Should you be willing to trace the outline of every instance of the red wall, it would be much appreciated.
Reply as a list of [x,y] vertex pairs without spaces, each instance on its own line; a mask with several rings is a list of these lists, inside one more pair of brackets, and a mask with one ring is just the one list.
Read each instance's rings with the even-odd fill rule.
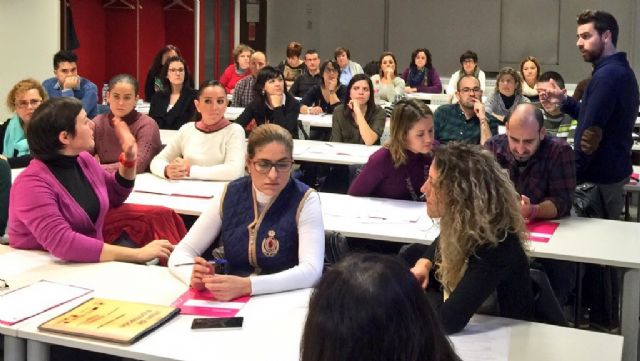
[[105,21],[106,15],[103,9],[102,0],[69,0],[73,15],[75,29],[81,46],[75,51],[78,56],[78,69],[80,75],[89,79],[98,85],[99,92],[106,78],[105,71],[106,54],[105,41]]

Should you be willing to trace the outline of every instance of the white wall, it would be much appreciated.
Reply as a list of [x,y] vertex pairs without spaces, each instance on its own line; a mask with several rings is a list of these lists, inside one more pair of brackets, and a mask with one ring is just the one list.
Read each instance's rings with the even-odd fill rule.
[[[507,27],[519,24],[532,30],[524,33],[532,37],[551,36],[549,29],[559,29],[553,40],[558,45],[554,54],[546,54],[548,59],[557,58],[557,64],[543,64],[543,70],[555,70],[561,73],[567,82],[576,83],[590,74],[590,65],[583,61],[575,45],[576,35],[576,14],[582,10],[589,8],[609,11],[616,17],[620,28],[618,49],[627,52],[631,63],[638,77],[640,69],[640,0],[556,0],[559,4],[548,9],[550,16],[533,16],[530,12],[523,12],[518,19],[502,19],[502,12],[514,11],[514,3],[509,0],[389,0],[389,49],[395,53],[401,70],[408,66],[411,50],[420,47],[428,47],[432,53],[435,66],[442,76],[448,76],[459,67],[459,55],[468,48],[478,52],[481,68],[496,72],[503,66],[520,66],[500,59],[502,52],[501,38],[515,31]],[[305,48],[318,48],[322,59],[332,57],[334,48],[341,45],[350,47],[353,59],[363,64],[378,58],[384,47],[384,0],[362,0],[357,2],[341,0],[272,0],[267,2],[268,16],[267,51],[271,63],[275,64],[283,59],[286,45],[290,40],[300,41]],[[525,38],[516,40],[528,43],[535,43]],[[535,3],[555,4],[553,0]],[[535,13],[544,14],[547,8]]]
[[11,115],[5,104],[7,95],[12,86],[18,81],[27,77],[32,77],[41,81],[53,75],[52,56],[60,49],[60,23],[59,0],[0,0],[0,43],[3,49],[0,58],[0,67],[2,76],[0,76],[0,122],[4,122]]

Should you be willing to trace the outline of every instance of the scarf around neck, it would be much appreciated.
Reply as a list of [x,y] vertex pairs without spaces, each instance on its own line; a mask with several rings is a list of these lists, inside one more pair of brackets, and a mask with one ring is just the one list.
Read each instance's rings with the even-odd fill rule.
[[23,123],[15,113],[11,119],[10,117],[3,142],[3,155],[9,158],[27,155],[30,153],[28,144],[23,127]]

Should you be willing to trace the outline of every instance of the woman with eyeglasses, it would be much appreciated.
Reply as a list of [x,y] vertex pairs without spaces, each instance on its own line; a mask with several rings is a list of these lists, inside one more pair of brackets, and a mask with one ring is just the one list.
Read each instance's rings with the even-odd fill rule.
[[[279,292],[313,286],[321,276],[324,257],[324,228],[318,194],[311,188],[291,177],[293,142],[290,132],[275,124],[264,124],[254,129],[248,138],[246,165],[249,175],[229,183],[221,197],[215,197],[173,252],[169,260],[169,268],[173,275],[196,290],[210,291],[217,300],[229,300],[243,296]],[[223,245],[227,274],[218,274],[213,266],[205,260],[213,255],[207,251]]]
[[335,107],[340,104],[346,95],[346,87],[339,82],[339,73],[340,69],[338,63],[334,60],[329,60],[322,63],[320,70],[322,76],[320,85],[316,85],[310,89],[302,99],[300,111],[301,114],[332,114]]
[[176,56],[168,59],[162,70],[161,77],[163,79],[164,89],[155,93],[150,104],[149,115],[157,122],[160,129],[170,129],[177,130],[184,124],[193,120],[195,113],[194,101],[198,93],[190,86],[190,74],[185,60],[180,57]]
[[164,89],[161,73],[163,67],[169,58],[181,55],[179,48],[169,43],[157,52],[154,58],[147,74],[145,82],[145,100],[149,103],[155,93]]
[[0,158],[8,161],[11,168],[23,168],[27,166],[32,158],[30,154],[29,147],[26,137],[26,130],[29,123],[34,112],[44,100],[48,98],[47,94],[41,84],[37,80],[29,78],[20,81],[14,85],[7,96],[6,105],[11,112],[15,112],[12,117],[0,126],[0,137],[3,141],[0,150],[2,154]]
[[472,75],[478,79],[483,93],[485,90],[485,83],[486,77],[484,72],[478,67],[478,57],[476,53],[470,50],[466,50],[460,57],[460,69],[452,74],[445,93],[453,95],[457,92],[457,85],[460,78],[465,75]]
[[245,149],[245,134],[242,127],[226,119],[224,115],[228,104],[226,90],[220,82],[214,80],[203,82],[200,86],[198,97],[195,101],[195,105],[198,111],[197,121],[183,125],[173,139],[151,162],[151,172],[158,176],[170,179],[180,179],[184,178],[223,181],[231,181],[244,175]]
[[494,116],[502,122],[504,122],[505,118],[513,111],[518,104],[526,103],[530,103],[529,99],[522,95],[522,79],[519,73],[510,67],[503,67],[500,71],[497,77],[495,93],[485,101],[485,112]]
[[394,108],[391,120],[391,134],[390,141],[377,151],[373,153],[349,188],[348,194],[355,196],[364,196],[418,201],[422,199],[420,189],[428,173],[432,160],[431,150],[434,144],[434,136],[433,115],[429,107],[416,100],[401,100]]
[[128,126],[136,141],[138,150],[138,159],[136,165],[137,174],[148,171],[150,162],[162,147],[158,126],[152,118],[135,110],[135,106],[138,99],[138,81],[132,76],[128,74],[120,74],[113,77],[109,82],[107,96],[109,104],[109,113],[101,114],[93,118],[95,125],[94,134],[95,144],[94,153],[104,169],[114,173],[119,167],[119,157],[121,153],[121,147],[113,125],[113,119],[117,117],[123,120]]
[[270,66],[266,66],[258,73],[254,87],[254,99],[244,110],[238,117],[235,122],[239,124],[249,133],[257,126],[268,123],[272,123],[277,124],[288,130],[294,139],[298,139],[298,119],[300,104],[287,90],[287,87],[283,73],[279,70]]

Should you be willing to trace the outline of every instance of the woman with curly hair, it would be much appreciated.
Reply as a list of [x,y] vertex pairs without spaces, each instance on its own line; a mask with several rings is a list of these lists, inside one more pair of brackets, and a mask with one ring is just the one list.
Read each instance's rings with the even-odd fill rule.
[[[421,189],[426,197],[428,215],[433,219],[440,219],[440,235],[430,246],[412,245],[403,252],[403,257],[414,266],[410,270],[425,289],[440,316],[444,328],[447,333],[459,332],[465,327],[473,314],[479,311],[517,319],[531,319],[534,310],[530,276],[524,220],[520,214],[519,198],[507,174],[500,167],[491,154],[482,150],[479,146],[459,143],[453,143],[435,150],[434,161],[429,170],[429,176]],[[491,297],[495,292],[496,298]]]

